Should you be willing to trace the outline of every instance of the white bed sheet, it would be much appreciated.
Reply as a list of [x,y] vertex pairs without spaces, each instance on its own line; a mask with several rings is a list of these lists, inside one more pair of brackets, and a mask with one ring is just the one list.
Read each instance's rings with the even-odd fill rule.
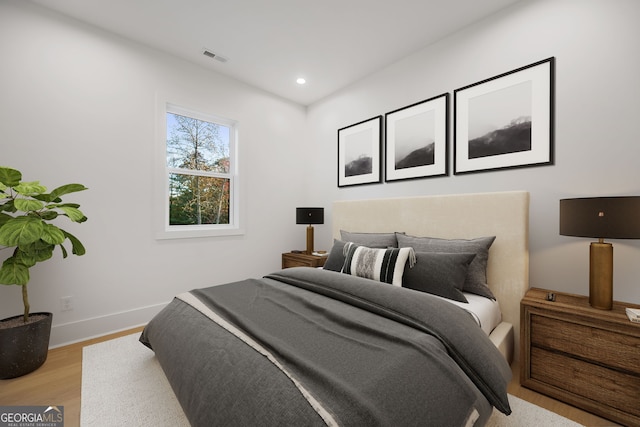
[[488,335],[494,330],[497,325],[501,323],[502,319],[501,311],[498,301],[474,294],[463,292],[464,295],[468,301],[468,303],[460,302],[445,298],[440,298],[448,302],[458,306],[468,311],[472,314],[483,331]]

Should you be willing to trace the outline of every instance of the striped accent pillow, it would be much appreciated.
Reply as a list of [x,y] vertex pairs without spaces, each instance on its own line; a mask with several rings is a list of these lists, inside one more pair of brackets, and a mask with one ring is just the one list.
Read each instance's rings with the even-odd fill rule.
[[402,278],[407,260],[410,260],[410,267],[415,263],[415,255],[412,248],[408,247],[402,248],[395,248],[381,249],[362,246],[350,242],[345,244],[344,248],[345,260],[342,270],[343,273],[391,284],[395,286],[402,286]]

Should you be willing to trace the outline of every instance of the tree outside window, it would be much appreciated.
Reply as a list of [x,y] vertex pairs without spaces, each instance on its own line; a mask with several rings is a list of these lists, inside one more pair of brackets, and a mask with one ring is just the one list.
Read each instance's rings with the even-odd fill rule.
[[169,194],[169,225],[213,225],[222,224],[227,225],[232,223],[232,168],[230,152],[230,139],[232,130],[229,126],[211,121],[207,121],[167,111],[166,119],[167,127],[167,159]]

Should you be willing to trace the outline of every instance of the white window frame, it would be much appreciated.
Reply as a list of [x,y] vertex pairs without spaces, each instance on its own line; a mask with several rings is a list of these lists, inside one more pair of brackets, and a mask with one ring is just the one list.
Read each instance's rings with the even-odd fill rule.
[[[159,100],[157,109],[156,154],[157,185],[156,190],[156,239],[174,239],[225,236],[243,235],[244,231],[241,225],[241,204],[239,187],[238,164],[238,131],[239,125],[237,121],[189,108],[164,100]],[[229,147],[230,171],[224,177],[230,179],[229,224],[169,225],[169,174],[177,172],[185,172],[180,169],[172,168],[167,165],[167,131],[166,116],[168,112],[222,125],[230,128]],[[192,175],[197,175],[199,171],[190,171]]]

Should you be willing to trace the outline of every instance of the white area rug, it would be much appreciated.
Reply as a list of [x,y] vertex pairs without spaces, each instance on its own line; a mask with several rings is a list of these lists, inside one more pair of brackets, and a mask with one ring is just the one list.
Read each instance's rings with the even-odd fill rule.
[[[138,342],[139,334],[133,334],[83,348],[81,410],[81,426],[91,427],[95,426],[108,427],[122,426],[153,427],[166,426],[177,427],[189,425],[183,412],[153,352]],[[579,424],[513,396],[508,395],[513,413],[508,417],[495,410],[487,425],[493,427],[537,427],[542,426],[579,427]]]

